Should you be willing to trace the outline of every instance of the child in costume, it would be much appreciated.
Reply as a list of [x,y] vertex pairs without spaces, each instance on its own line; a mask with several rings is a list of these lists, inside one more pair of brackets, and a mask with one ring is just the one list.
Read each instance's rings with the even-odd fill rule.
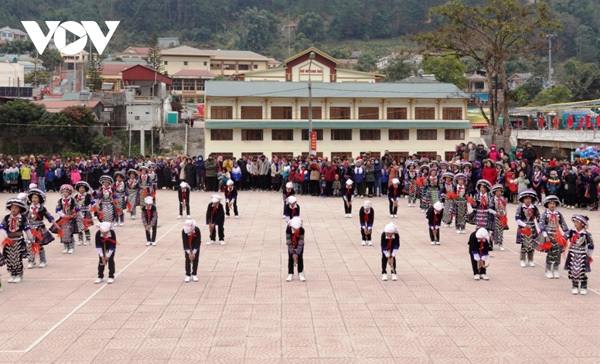
[[298,216],[296,216],[290,220],[286,229],[286,243],[288,251],[288,275],[285,281],[289,282],[293,280],[294,270],[294,266],[297,265],[298,276],[299,280],[303,282],[306,280],[303,270],[304,266],[303,263],[304,241],[305,230],[302,226],[302,219]]
[[295,196],[290,196],[287,201],[288,202],[285,206],[284,215],[286,219],[286,223],[290,223],[289,222],[292,218],[300,216],[300,207]]
[[110,284],[114,283],[115,263],[114,259],[117,245],[116,234],[112,227],[112,223],[108,221],[104,221],[98,225],[99,230],[96,232],[95,241],[95,246],[99,256],[98,269],[98,277],[95,281],[96,285],[103,282],[105,266],[108,265],[108,278],[107,283]]
[[30,227],[26,217],[27,205],[17,198],[11,198],[6,203],[6,209],[10,211],[3,219],[0,223],[0,241],[3,251],[2,253],[3,263],[5,262],[8,270],[11,275],[7,283],[17,283],[21,282],[23,275],[23,259],[26,255],[27,251],[24,234],[30,242],[35,240],[30,231]]
[[339,197],[341,192],[341,182],[337,173],[334,177],[333,186],[332,184],[333,192],[333,196],[335,197]]
[[211,200],[207,207],[206,218],[206,224],[208,225],[210,233],[210,240],[206,245],[210,245],[215,242],[216,235],[218,230],[219,240],[221,245],[225,245],[224,236],[224,216],[225,216],[223,207],[220,202],[221,198],[219,195],[212,195]]
[[178,192],[179,206],[179,214],[177,218],[180,219],[182,216],[183,211],[183,207],[185,206],[187,215],[187,219],[191,219],[190,212],[190,205],[191,187],[186,182],[182,181],[180,184]]
[[480,228],[475,232],[471,233],[468,243],[469,247],[469,253],[474,276],[474,280],[490,280],[486,275],[487,271],[485,263],[487,260],[491,246],[488,230],[484,228]]
[[422,165],[420,168],[420,175],[417,181],[419,188],[420,204],[421,212],[425,213],[430,206],[430,202],[429,198],[430,196],[428,193],[429,167],[428,165]]
[[98,204],[97,208],[95,209],[98,216],[100,222],[107,222],[114,223],[114,218],[117,214],[116,201],[116,196],[112,190],[112,186],[114,182],[111,176],[105,175],[101,175],[100,180],[101,186],[97,194]]
[[127,206],[127,191],[125,182],[125,174],[119,170],[114,173],[115,182],[113,187],[113,191],[116,197],[116,214],[114,220],[115,226],[119,225],[120,226],[124,226],[124,212]]
[[359,219],[361,227],[362,246],[368,245],[371,246],[372,244],[371,238],[372,234],[372,230],[374,222],[374,211],[371,201],[365,200],[359,212]]
[[342,198],[344,203],[345,217],[347,218],[351,218],[352,207],[352,203],[354,196],[354,191],[353,182],[351,179],[347,179],[345,184],[345,188],[342,192]]
[[392,281],[397,281],[396,262],[396,256],[399,249],[400,243],[398,228],[391,222],[386,225],[381,235],[381,243],[382,255],[381,259],[382,273],[382,281],[388,281],[387,270],[387,266],[391,266],[391,277]]
[[540,214],[535,204],[537,197],[537,193],[531,189],[527,189],[520,192],[518,196],[518,199],[521,204],[517,207],[515,218],[519,228],[517,232],[517,244],[521,244],[520,260],[521,267],[526,267],[527,264],[526,259],[528,260],[531,267],[536,266],[533,260],[534,254],[534,242],[538,235],[536,226],[536,222],[539,222]]
[[45,203],[46,199],[45,193],[38,189],[33,188],[29,190],[28,199],[31,204],[29,208],[28,220],[31,230],[32,235],[34,239],[28,247],[28,264],[27,268],[30,269],[35,266],[35,255],[39,253],[40,268],[44,268],[47,264],[45,246],[55,240],[54,236],[46,229],[43,219],[46,218],[50,223],[55,224],[55,219],[43,205]]
[[183,247],[185,254],[185,272],[186,276],[184,282],[188,283],[191,279],[194,282],[198,282],[197,273],[201,242],[201,235],[200,230],[196,225],[195,220],[188,219],[184,224],[182,232],[182,237]]
[[493,243],[499,246],[499,249],[502,251],[506,250],[503,246],[503,233],[506,228],[507,230],[507,208],[507,203],[504,198],[504,188],[502,184],[496,184],[492,186],[492,210],[490,210],[491,215],[490,218],[494,219],[494,224]]
[[157,220],[158,218],[157,209],[151,196],[147,196],[144,200],[145,205],[141,209],[141,220],[145,229],[145,232],[147,241],[146,246],[156,246]]
[[284,205],[283,209],[284,211],[283,216],[284,220],[286,217],[285,212],[287,204],[288,198],[295,195],[294,185],[293,182],[287,182],[282,192],[283,194],[283,201]]
[[569,229],[563,216],[556,208],[560,205],[560,201],[558,197],[554,195],[547,195],[543,201],[543,204],[546,210],[541,216],[539,223],[540,227],[540,231],[544,240],[541,250],[547,251],[546,264],[546,277],[550,279],[560,279],[559,268],[561,261],[561,254],[564,247],[560,244],[563,240],[562,235],[568,233]]
[[418,187],[416,183],[416,179],[418,178],[418,173],[415,168],[415,162],[408,162],[407,166],[407,170],[406,170],[404,179],[405,183],[405,188],[408,195],[408,207],[412,207],[416,206],[417,190]]
[[397,177],[392,180],[392,186],[388,190],[389,209],[390,217],[394,218],[397,217],[398,206],[402,197],[402,192],[400,188],[400,181]]
[[450,172],[446,172],[442,175],[443,181],[441,184],[440,191],[440,196],[444,204],[444,214],[442,220],[446,228],[451,226],[453,218],[453,212],[454,200],[456,197],[456,189],[453,181],[454,177],[454,174]]
[[[75,190],[78,191],[74,196],[76,203],[80,210],[80,213],[77,217],[77,222],[79,241],[78,245],[91,245],[91,236],[89,228],[93,221],[93,218],[91,212],[91,208],[94,208],[96,203],[91,193],[91,187],[86,181],[78,181],[75,186]],[[84,239],[84,234],[85,236],[85,242]]]
[[430,241],[431,241],[431,245],[440,245],[440,225],[441,227],[444,205],[441,201],[437,201],[433,206],[429,207],[426,213],[426,218],[428,221]]
[[64,245],[63,254],[73,254],[74,250],[74,234],[78,232],[76,218],[80,215],[80,211],[74,198],[71,196],[73,192],[73,187],[68,184],[63,184],[60,188],[60,192],[63,197],[58,200],[56,211],[60,217],[57,224],[61,229],[61,241]]
[[462,173],[457,173],[454,178],[456,185],[456,197],[454,200],[454,204],[453,208],[455,216],[455,225],[457,234],[465,234],[466,219],[468,210],[467,203],[467,176]]
[[140,199],[139,182],[137,177],[138,175],[137,170],[133,169],[129,169],[127,173],[128,173],[129,179],[126,184],[127,185],[128,201],[127,205],[131,215],[131,220],[135,219],[136,212],[136,208],[140,203]]
[[230,217],[230,211],[232,208],[236,219],[239,217],[238,214],[237,200],[238,192],[234,184],[234,180],[230,180],[227,182],[227,186],[224,193],[225,197],[226,206],[226,218]]
[[587,230],[589,217],[576,214],[571,217],[575,228],[570,230],[565,237],[568,242],[568,247],[567,256],[564,269],[568,271],[568,276],[572,281],[572,293],[584,295],[587,294],[588,279],[586,273],[591,273],[590,264],[593,260],[592,255],[594,248],[592,236]]

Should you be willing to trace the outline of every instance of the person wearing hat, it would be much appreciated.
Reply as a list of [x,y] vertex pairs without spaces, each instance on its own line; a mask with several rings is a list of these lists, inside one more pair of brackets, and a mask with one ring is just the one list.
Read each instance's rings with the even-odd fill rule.
[[284,215],[286,219],[286,223],[290,223],[289,222],[292,218],[300,216],[300,207],[295,196],[290,196],[287,201],[287,203],[285,206]]
[[584,295],[587,294],[588,278],[586,274],[591,272],[590,265],[593,261],[592,256],[594,245],[591,233],[587,231],[589,224],[589,217],[578,214],[574,214],[572,218],[574,225],[574,229],[569,230],[565,236],[567,243],[567,255],[564,269],[568,271],[568,276],[572,281],[572,293]]
[[114,174],[115,178],[115,182],[113,188],[114,193],[116,198],[116,214],[114,220],[115,225],[124,226],[124,212],[127,206],[127,193],[125,181],[125,177],[124,173],[120,171],[116,171]]
[[507,222],[507,203],[503,196],[504,194],[504,188],[502,184],[499,183],[492,186],[492,207],[494,207],[490,211],[491,216],[490,217],[493,221],[494,226],[493,235],[493,243],[498,246],[501,251],[506,250],[503,246],[503,236],[504,230],[508,229]]
[[28,214],[28,221],[34,238],[28,246],[28,264],[27,268],[30,269],[35,266],[35,255],[39,253],[40,268],[44,268],[47,264],[46,256],[44,246],[55,240],[53,235],[47,230],[43,221],[45,217],[50,223],[55,225],[55,219],[43,205],[45,203],[46,199],[45,193],[38,189],[33,188],[29,190],[28,196],[28,200],[30,203]]
[[363,206],[360,208],[359,215],[359,219],[361,227],[362,246],[368,245],[371,246],[372,244],[371,238],[372,234],[372,230],[374,222],[374,211],[371,201],[367,200],[363,202]]
[[556,208],[560,205],[560,201],[558,197],[554,195],[547,195],[543,201],[543,204],[546,210],[541,216],[539,221],[541,236],[544,240],[545,248],[541,250],[547,250],[546,263],[546,277],[550,279],[560,279],[559,268],[561,261],[562,246],[558,242],[562,240],[560,235],[570,232],[563,215]]
[[351,212],[352,214],[352,204],[354,197],[354,184],[353,180],[349,179],[347,179],[345,185],[346,185],[342,192],[342,197],[344,204],[345,216],[346,218],[350,218],[352,217]]
[[536,266],[533,260],[534,254],[534,249],[533,244],[538,235],[536,226],[536,222],[539,222],[540,216],[539,209],[534,205],[537,198],[537,193],[531,189],[527,189],[520,192],[518,197],[520,204],[517,208],[515,218],[519,227],[517,232],[516,243],[521,244],[520,259],[522,268],[527,266],[526,258],[528,260],[531,267]]
[[116,201],[116,196],[112,188],[113,182],[113,178],[107,175],[102,175],[100,179],[101,186],[96,196],[97,200],[97,208],[92,208],[92,211],[96,213],[98,220],[102,222],[104,221],[112,223],[114,222],[114,219],[117,214]]
[[408,196],[408,206],[412,207],[416,206],[417,192],[417,187],[416,180],[419,176],[414,162],[409,162],[407,165],[407,169],[404,176],[404,180],[405,192]]
[[30,230],[30,226],[26,216],[27,209],[27,205],[17,198],[11,198],[6,203],[6,208],[10,213],[3,218],[0,224],[0,242],[3,250],[2,254],[7,266],[8,271],[11,275],[8,281],[10,283],[17,283],[21,282],[23,274],[23,264],[22,259],[26,256],[27,251],[24,234],[30,242],[35,240]]
[[475,280],[490,280],[487,276],[487,266],[484,264],[489,256],[489,252],[491,249],[491,245],[488,231],[484,228],[480,228],[470,235],[468,243],[470,259]]
[[439,196],[440,182],[437,167],[432,167],[430,170],[429,176],[427,180],[427,199],[430,205],[432,205],[439,200]]
[[561,192],[561,187],[562,183],[559,177],[558,178],[558,173],[556,170],[552,170],[551,169],[550,174],[545,183],[547,195],[553,195],[558,196]]
[[429,165],[424,164],[419,168],[420,174],[417,183],[419,186],[419,192],[420,204],[421,212],[425,213],[430,206],[430,199],[429,201],[430,196],[428,193],[429,173],[430,175]]
[[392,185],[388,191],[388,195],[389,209],[390,217],[393,218],[397,217],[398,206],[402,197],[402,192],[400,188],[400,181],[397,177],[392,180]]
[[397,227],[390,221],[385,227],[381,235],[381,242],[382,256],[381,260],[382,274],[382,281],[388,281],[387,272],[387,266],[391,266],[392,281],[397,281],[396,262],[396,257],[400,244],[399,232]]
[[444,205],[441,201],[437,201],[433,205],[429,207],[426,213],[426,218],[428,222],[431,245],[440,245],[440,228],[444,211]]
[[127,189],[128,201],[127,205],[132,220],[135,219],[136,212],[136,208],[140,203],[140,195],[138,175],[138,171],[132,168],[127,171],[129,178],[126,183]]
[[147,241],[145,246],[155,246],[156,244],[157,223],[158,217],[157,209],[151,196],[146,196],[144,200],[144,205],[141,209],[141,220],[144,227]]
[[[91,236],[89,228],[93,220],[90,209],[95,206],[96,202],[91,193],[91,187],[86,181],[80,181],[74,186],[77,192],[74,196],[75,201],[81,213],[77,215],[76,223],[77,223],[79,241],[79,245],[91,245]],[[84,234],[85,236],[85,242],[84,239]]]
[[456,187],[454,183],[454,174],[450,172],[446,172],[441,175],[443,180],[440,184],[440,189],[439,191],[440,197],[444,204],[444,214],[442,220],[446,228],[447,227],[451,227],[454,214],[454,200],[456,197]]
[[467,185],[468,177],[463,173],[457,173],[454,177],[455,185],[456,193],[455,191],[456,196],[454,199],[454,204],[452,208],[455,214],[455,226],[457,234],[465,234],[466,219],[468,210],[467,203],[467,192],[468,188]]
[[[148,183],[150,187],[150,194],[153,198],[154,204],[156,204],[156,192],[158,188],[158,176],[156,172],[156,165],[154,162],[150,162],[147,164],[148,172]],[[195,182],[195,175],[193,175],[194,180]]]
[[227,186],[224,193],[225,197],[226,206],[226,218],[230,217],[230,211],[232,208],[236,219],[239,217],[238,214],[237,200],[238,192],[234,184],[234,180],[227,181]]
[[288,198],[295,195],[294,185],[293,182],[287,182],[282,192],[283,194],[283,201],[284,205],[283,208],[284,212],[282,218],[285,218],[285,212],[287,204]]
[[306,280],[303,270],[304,266],[303,262],[304,242],[305,231],[303,227],[302,219],[298,216],[296,216],[289,221],[285,231],[286,237],[286,243],[288,250],[288,275],[285,281],[289,282],[293,280],[294,270],[294,266],[297,265],[298,276],[299,280],[303,282]]
[[97,225],[99,229],[96,233],[95,238],[95,246],[99,256],[98,269],[98,277],[95,281],[96,285],[103,282],[105,266],[108,264],[108,278],[107,283],[110,284],[114,283],[115,265],[114,259],[117,245],[116,234],[112,227],[112,223],[109,221],[104,221]]
[[542,172],[543,166],[539,163],[535,163],[533,166],[533,170],[531,182],[533,188],[537,195],[538,206],[542,201],[542,190],[545,184],[544,177]]
[[63,184],[60,188],[60,192],[62,196],[58,201],[55,211],[59,217],[57,224],[62,229],[61,237],[61,241],[64,245],[63,254],[73,254],[74,250],[74,234],[78,233],[76,219],[79,214],[80,216],[80,210],[74,198],[71,196],[73,192],[73,187],[68,184]]
[[148,196],[152,196],[154,190],[153,187],[153,182],[148,174],[149,170],[146,166],[141,166],[138,168],[140,174],[138,180],[139,180],[140,196],[140,200]]
[[189,184],[184,181],[182,181],[179,186],[178,194],[179,206],[179,214],[177,218],[180,219],[182,216],[183,211],[183,207],[185,206],[187,215],[187,219],[191,219],[190,210],[190,206],[191,188]]
[[492,186],[486,179],[480,179],[476,185],[477,193],[472,203],[474,218],[474,223],[477,229],[482,228],[489,230],[493,230],[493,216],[495,212],[493,206],[492,197],[490,193]]
[[187,219],[184,224],[182,232],[182,237],[183,247],[185,254],[185,275],[184,282],[188,283],[191,279],[194,282],[198,282],[197,274],[201,241],[201,234],[200,230],[196,225],[196,220]]
[[208,225],[210,233],[210,241],[206,244],[209,245],[215,243],[216,234],[218,229],[219,241],[221,245],[225,245],[224,236],[224,223],[225,217],[224,209],[221,203],[220,204],[221,196],[214,194],[216,195],[212,195],[211,200],[207,207],[206,218],[206,224]]

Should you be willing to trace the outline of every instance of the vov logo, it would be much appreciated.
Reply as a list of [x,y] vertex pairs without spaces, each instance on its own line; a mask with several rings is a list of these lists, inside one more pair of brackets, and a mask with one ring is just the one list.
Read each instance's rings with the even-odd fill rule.
[[[79,53],[86,47],[88,36],[99,54],[103,52],[114,33],[120,21],[104,21],[109,30],[107,35],[105,36],[99,26],[95,21],[83,21],[80,23],[72,21],[67,21],[62,23],[59,21],[47,21],[45,22],[49,30],[48,34],[45,35],[36,21],[23,21],[21,22],[40,55],[43,53],[53,35],[54,37],[54,42],[59,51],[67,55],[74,55]],[[72,42],[67,44],[67,31],[75,35],[80,38]]]

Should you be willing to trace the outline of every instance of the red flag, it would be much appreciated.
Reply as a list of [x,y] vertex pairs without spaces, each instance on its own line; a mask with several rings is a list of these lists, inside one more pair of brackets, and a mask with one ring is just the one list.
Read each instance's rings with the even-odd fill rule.
[[542,244],[540,244],[539,249],[540,251],[544,251],[548,250],[552,248],[552,243],[550,242],[546,242]]
[[57,234],[58,234],[60,238],[63,238],[64,236],[64,231],[61,229],[59,229]]
[[532,230],[528,227],[524,227],[519,230],[521,230],[521,234],[526,235],[530,235],[532,234]]
[[420,187],[424,186],[423,185],[424,177],[419,177],[421,178],[417,178],[415,181],[416,184]]
[[40,242],[43,241],[43,237],[42,233],[36,230],[32,229],[30,230],[36,241],[36,242]]
[[596,117],[596,126],[600,128],[600,115],[599,115],[597,116]]
[[555,116],[554,119],[554,129],[558,129],[559,125],[559,121],[557,116]]
[[586,129],[588,129],[592,127],[591,121],[591,117],[590,115],[586,115],[586,119],[585,117],[586,123]]
[[447,194],[446,192],[446,197],[448,197],[450,199],[454,199],[458,196],[457,195],[456,193],[448,192]]
[[567,245],[567,241],[566,240],[561,234],[557,232],[557,233],[554,234],[554,238],[558,244],[564,247]]
[[474,200],[469,196],[468,195],[465,197],[468,202],[472,205],[474,204]]
[[543,129],[544,125],[544,121],[545,121],[543,116],[540,116],[539,121],[539,128],[542,129]]
[[573,115],[569,115],[567,122],[567,127],[568,129],[572,129],[573,128],[574,120]]
[[528,119],[528,129],[531,129],[531,124],[532,120],[530,116]]
[[499,218],[501,222],[504,227],[508,226],[508,220],[506,216],[500,215]]
[[40,244],[36,242],[37,243],[32,244],[31,249],[34,254],[34,255],[39,253],[40,249]]

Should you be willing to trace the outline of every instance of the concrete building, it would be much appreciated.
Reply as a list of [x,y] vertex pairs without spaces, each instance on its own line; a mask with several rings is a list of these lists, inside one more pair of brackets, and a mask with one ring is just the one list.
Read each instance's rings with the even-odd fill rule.
[[0,28],[0,40],[3,40],[9,42],[17,40],[20,40],[25,41],[29,39],[27,33],[18,29],[11,28],[7,26],[6,27]]
[[[317,154],[330,157],[370,152],[374,155],[379,155],[387,149],[396,157],[417,153],[426,157],[445,156],[454,152],[456,144],[480,137],[478,131],[472,129],[467,117],[467,95],[454,85],[443,83],[355,83],[312,82],[313,129],[317,134]],[[205,151],[238,156],[245,154],[290,155],[307,154],[309,150],[308,131],[308,90],[306,82],[248,82],[208,81],[206,85]],[[321,80],[333,77],[327,72],[321,72]]]
[[24,65],[17,63],[9,63],[7,59],[3,62],[0,62],[0,87],[7,87],[24,86]]

